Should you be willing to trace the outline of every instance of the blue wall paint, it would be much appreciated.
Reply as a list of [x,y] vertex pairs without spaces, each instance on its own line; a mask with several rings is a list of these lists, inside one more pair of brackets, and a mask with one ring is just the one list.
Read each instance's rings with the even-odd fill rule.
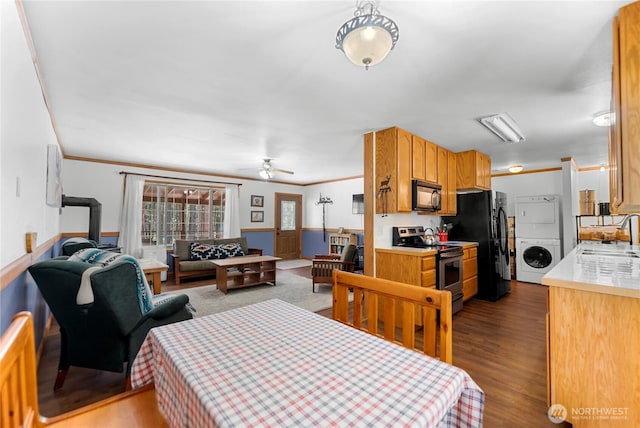
[[[32,313],[33,317],[36,343],[36,348],[40,344],[49,314],[49,310],[36,285],[29,273],[26,271],[19,275],[6,287],[0,293],[0,334],[4,333],[10,324],[13,317],[16,313],[23,311],[28,311]],[[57,242],[49,251],[44,253],[37,261],[41,261],[51,258],[60,245]]]
[[328,234],[329,233],[325,233],[326,241],[323,240],[323,232],[315,230],[303,230],[302,237],[302,256],[305,258],[313,259],[316,254],[328,254],[329,243]]
[[267,255],[274,256],[274,231],[256,231],[258,232],[244,231],[241,235],[247,239],[247,244],[249,248],[261,248],[263,251],[263,255]]
[[[312,258],[317,254],[328,254],[329,250],[329,234],[327,231],[324,235],[326,239],[323,239],[323,232],[318,230],[308,230],[303,232],[302,242],[303,240],[303,257],[308,258]],[[358,240],[358,245],[363,245],[364,241],[364,237],[363,233],[356,233]]]

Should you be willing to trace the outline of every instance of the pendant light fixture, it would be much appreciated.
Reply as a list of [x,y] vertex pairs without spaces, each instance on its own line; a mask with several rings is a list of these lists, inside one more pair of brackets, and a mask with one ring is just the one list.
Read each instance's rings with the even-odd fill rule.
[[394,48],[399,36],[399,30],[394,21],[380,14],[378,10],[376,0],[357,0],[356,5],[355,17],[341,26],[337,33],[336,40],[336,48],[342,50],[348,59],[356,65],[365,67],[366,71],[371,66],[378,64],[384,60],[390,51]]

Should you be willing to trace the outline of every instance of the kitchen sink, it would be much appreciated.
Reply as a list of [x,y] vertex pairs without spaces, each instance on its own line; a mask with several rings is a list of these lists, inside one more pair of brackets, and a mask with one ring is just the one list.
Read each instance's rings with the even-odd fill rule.
[[578,254],[582,255],[605,256],[619,257],[630,258],[640,258],[640,250],[625,249],[621,247],[617,246],[612,248],[592,248],[588,247],[579,249]]

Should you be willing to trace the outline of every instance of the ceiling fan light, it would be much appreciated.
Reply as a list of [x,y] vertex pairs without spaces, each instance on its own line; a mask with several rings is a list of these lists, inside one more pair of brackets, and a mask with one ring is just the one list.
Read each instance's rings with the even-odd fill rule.
[[523,166],[521,165],[515,165],[510,167],[509,168],[509,172],[514,173],[518,173],[522,171],[523,170]]
[[399,36],[399,30],[394,21],[380,14],[374,1],[370,0],[363,0],[356,4],[355,18],[348,21],[339,29],[336,38],[336,48],[342,50],[347,58],[355,65],[362,66],[366,69],[383,61],[389,53],[395,46]]
[[264,169],[260,171],[259,170],[259,175],[265,180],[273,178],[273,174],[270,170]]

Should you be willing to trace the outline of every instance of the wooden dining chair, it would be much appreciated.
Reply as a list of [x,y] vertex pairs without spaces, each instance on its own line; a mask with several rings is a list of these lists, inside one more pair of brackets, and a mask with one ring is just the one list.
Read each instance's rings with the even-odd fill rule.
[[20,312],[14,316],[12,322],[0,339],[0,427],[5,428],[32,427],[78,428],[91,427],[125,427],[129,428],[164,427],[168,426],[158,409],[154,385],[129,391],[55,417],[47,418],[40,416],[38,402],[34,333],[32,315],[28,312]]
[[[423,326],[422,332],[423,345],[421,350],[426,354],[452,365],[452,318],[451,293],[447,291],[415,286],[393,281],[335,270],[333,274],[333,306],[332,311],[333,319],[411,349],[416,349],[416,313],[421,314]],[[397,323],[396,312],[401,312],[401,322]],[[382,332],[378,332],[380,327],[378,321],[382,321]],[[349,300],[351,290],[353,294],[353,302]],[[414,310],[417,305],[421,311]]]
[[317,254],[312,261],[312,290],[315,294],[316,284],[326,284],[331,285],[333,282],[332,272],[336,269],[349,272],[354,272],[356,259],[358,254],[357,245],[350,243],[345,246],[340,254],[329,254],[325,255]]

